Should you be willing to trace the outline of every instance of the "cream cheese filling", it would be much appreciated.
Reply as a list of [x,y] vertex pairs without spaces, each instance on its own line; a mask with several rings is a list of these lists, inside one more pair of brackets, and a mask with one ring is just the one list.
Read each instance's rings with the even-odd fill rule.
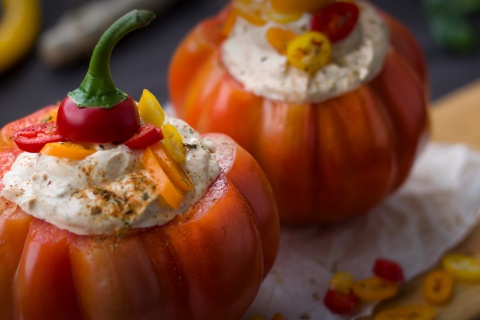
[[202,137],[184,122],[178,119],[167,117],[166,122],[174,125],[182,136],[184,143],[188,145],[186,160],[183,167],[194,185],[194,189],[186,193],[178,209],[162,206],[157,200],[158,192],[148,173],[141,161],[142,152],[130,149],[123,145],[96,145],[96,152],[82,160],[74,160],[33,153],[23,152],[18,156],[11,169],[4,177],[2,195],[7,199],[18,204],[28,214],[80,235],[101,234],[110,234],[130,228],[142,228],[165,224],[178,215],[185,214],[203,195],[219,174],[220,170],[218,163],[214,160],[215,147],[214,143]]
[[284,28],[300,34],[308,31],[312,15],[305,13],[299,20],[286,24],[281,24],[270,21],[264,26],[256,26],[239,17],[227,39],[223,43],[221,49],[221,55],[223,63],[231,75],[243,85],[245,89],[265,98],[293,103],[320,102],[353,90],[374,78],[381,70],[387,53],[389,49],[389,31],[384,21],[373,6],[365,2],[357,2],[360,8],[359,22],[353,32],[345,39],[333,45],[331,62],[312,75],[289,65],[287,57],[277,52],[268,42],[266,36],[267,30],[272,27]]

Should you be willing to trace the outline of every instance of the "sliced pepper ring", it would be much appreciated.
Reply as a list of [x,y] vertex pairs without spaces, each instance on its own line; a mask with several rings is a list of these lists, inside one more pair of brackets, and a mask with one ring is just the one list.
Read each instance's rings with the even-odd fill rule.
[[330,41],[324,34],[317,32],[307,32],[290,41],[287,48],[287,54],[288,62],[293,66],[310,74],[314,73],[329,62],[331,58],[332,50]]
[[460,281],[469,282],[480,282],[480,261],[474,257],[463,254],[457,253],[451,253],[444,256],[442,260],[442,264],[446,271],[450,273],[454,278]]
[[61,142],[67,140],[59,134],[57,130],[57,126],[55,122],[46,122],[24,128],[17,131],[13,134],[12,138],[17,146],[22,150],[27,152],[38,153],[47,143],[56,142]]
[[325,33],[332,43],[340,41],[346,38],[354,29],[358,22],[360,11],[357,5],[352,2],[335,2],[325,7],[315,14],[312,18],[310,27],[312,31],[315,31]]
[[425,300],[432,304],[441,305],[447,303],[451,297],[453,292],[454,281],[453,276],[444,270],[433,270],[426,275],[423,281],[422,286],[422,293]]
[[398,284],[388,281],[377,276],[372,277],[368,278],[354,282],[352,286],[352,290],[358,298],[364,301],[368,301],[369,302],[385,300],[394,296],[398,293]]

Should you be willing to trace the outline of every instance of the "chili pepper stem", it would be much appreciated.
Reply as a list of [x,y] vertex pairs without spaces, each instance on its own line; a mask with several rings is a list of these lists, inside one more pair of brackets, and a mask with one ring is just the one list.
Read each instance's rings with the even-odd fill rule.
[[78,107],[92,107],[109,108],[126,99],[128,95],[116,88],[111,76],[110,67],[110,60],[113,49],[119,40],[132,31],[147,25],[154,19],[155,15],[153,12],[146,10],[132,10],[119,19],[107,29],[98,42],[92,54],[87,74],[79,87],[68,94]]

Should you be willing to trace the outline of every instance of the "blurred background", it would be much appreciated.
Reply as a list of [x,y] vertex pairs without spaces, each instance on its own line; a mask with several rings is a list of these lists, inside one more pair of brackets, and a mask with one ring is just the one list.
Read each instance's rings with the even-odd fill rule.
[[[431,83],[431,100],[436,100],[449,93],[480,78],[480,51],[479,47],[480,23],[480,0],[372,0],[373,3],[399,20],[411,30],[423,49],[427,59]],[[226,4],[228,0],[148,0],[156,5],[158,11],[157,17],[149,27],[135,31],[120,42],[114,50],[111,65],[111,71],[117,87],[128,93],[135,99],[139,99],[143,89],[147,88],[154,93],[161,102],[168,102],[167,77],[169,62],[176,46],[191,28],[201,20],[216,13]],[[35,46],[26,57],[7,70],[0,73],[0,126],[49,104],[54,104],[79,85],[85,75],[88,65],[88,54],[83,54],[83,59],[67,65],[52,67],[52,63],[47,63],[40,53],[38,37]],[[40,35],[57,26],[63,15],[94,1],[70,0],[35,0],[40,2],[41,18]],[[6,9],[2,8],[0,12],[4,17]]]

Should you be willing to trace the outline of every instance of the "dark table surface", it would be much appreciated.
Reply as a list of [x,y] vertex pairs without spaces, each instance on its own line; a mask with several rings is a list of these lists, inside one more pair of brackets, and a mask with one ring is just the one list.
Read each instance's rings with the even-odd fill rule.
[[[161,102],[168,101],[167,74],[169,62],[175,48],[187,32],[199,21],[218,12],[228,0],[178,0],[155,19],[149,27],[136,31],[118,44],[113,53],[111,65],[112,74],[117,87],[138,99],[143,89],[147,88],[154,93]],[[56,70],[50,68],[41,61],[37,50],[33,50],[29,56],[9,72],[0,75],[0,126],[34,111],[43,106],[59,101],[70,91],[78,86],[83,79],[88,66],[87,59],[70,67]],[[384,0],[373,0],[372,2],[398,19],[411,29],[424,51],[427,58],[431,82],[431,98],[434,100],[460,87],[480,78],[480,53],[478,49],[467,55],[456,55],[442,50],[435,45],[427,27],[426,15],[419,0],[404,0],[400,1]],[[50,0],[42,0],[43,23],[42,30],[52,27],[64,13],[85,1],[78,0],[58,1]]]

